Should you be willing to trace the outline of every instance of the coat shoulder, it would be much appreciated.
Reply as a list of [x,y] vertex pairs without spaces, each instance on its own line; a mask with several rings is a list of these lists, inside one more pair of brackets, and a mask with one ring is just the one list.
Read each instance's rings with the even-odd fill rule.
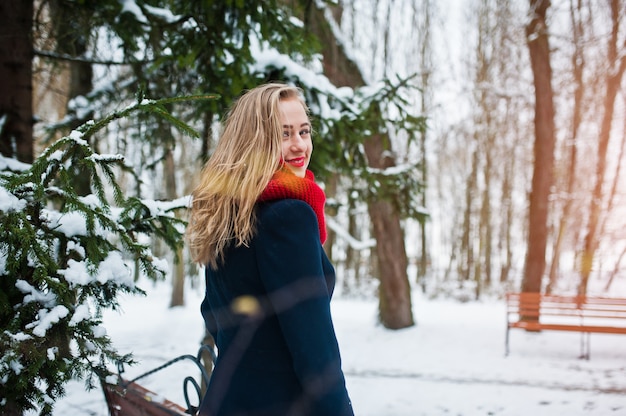
[[299,222],[308,222],[314,225],[316,224],[316,215],[312,207],[307,203],[301,200],[295,199],[282,199],[274,201],[266,202],[259,205],[258,216],[259,220],[263,223],[284,222],[296,221]]

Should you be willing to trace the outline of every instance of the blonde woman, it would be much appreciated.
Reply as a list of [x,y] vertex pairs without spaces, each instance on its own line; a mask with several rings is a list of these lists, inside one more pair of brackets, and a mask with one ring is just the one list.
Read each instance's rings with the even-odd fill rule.
[[326,235],[324,216],[325,195],[308,168],[313,148],[308,110],[300,90],[284,84],[273,83],[251,89],[236,101],[226,118],[221,136],[214,153],[202,171],[198,185],[194,191],[188,235],[191,250],[196,261],[206,266],[206,293],[201,308],[206,326],[216,341],[218,357],[207,392],[201,404],[200,415],[220,416],[233,415],[314,415],[325,416],[353,414],[341,366],[340,354],[330,313],[330,302],[335,282],[335,272],[322,248]]

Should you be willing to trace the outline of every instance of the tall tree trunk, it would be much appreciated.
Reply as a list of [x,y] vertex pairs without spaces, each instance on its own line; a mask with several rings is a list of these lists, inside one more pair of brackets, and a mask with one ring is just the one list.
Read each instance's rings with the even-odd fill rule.
[[33,2],[28,0],[12,1],[0,1],[0,88],[1,92],[0,97],[0,154],[27,163],[32,163],[34,157],[33,144],[32,73],[33,48],[31,35],[33,15]]
[[[515,179],[520,175],[517,166],[520,143],[526,143],[528,128],[525,121],[521,121],[519,115],[526,110],[527,103],[526,98],[510,96],[505,99],[505,106],[502,114],[495,114],[495,119],[494,142],[499,148],[492,153],[494,162],[497,161],[493,168],[495,181],[500,180],[500,201],[495,206],[497,210],[495,224],[499,224],[496,247],[500,262],[499,281],[502,287],[508,287],[509,276],[513,267],[515,255],[518,251],[516,242],[513,235],[517,234],[514,230],[515,225],[518,220],[514,195]],[[510,42],[514,38],[518,39],[518,29],[514,23],[517,17],[513,9],[515,0],[497,2],[497,20],[495,24],[495,45],[490,49],[500,51],[493,57],[496,61],[494,65],[497,69],[498,83],[508,85],[519,83],[520,77],[520,66],[527,64],[521,62],[519,51],[526,46]]]
[[[368,210],[373,226],[373,231],[377,242],[376,251],[380,273],[379,302],[380,319],[385,328],[398,329],[414,325],[411,306],[410,286],[407,271],[408,263],[399,213],[394,208],[390,202],[382,200],[368,202]],[[322,46],[324,73],[334,85],[354,88],[365,85],[363,75],[355,62],[348,57],[334,35],[323,10],[318,9],[315,4],[309,4],[305,21],[309,23],[311,31],[320,39]],[[390,151],[390,139],[382,134],[375,134],[364,141],[364,148],[370,167],[383,169],[393,165],[393,161],[383,156]],[[338,7],[335,12],[340,13]]]
[[489,9],[488,5],[484,3],[477,7],[478,37],[475,54],[476,58],[475,80],[476,112],[476,132],[475,137],[476,147],[475,151],[480,154],[481,160],[476,162],[475,168],[478,175],[479,167],[482,178],[482,189],[476,184],[476,194],[481,193],[480,206],[477,220],[478,253],[475,257],[474,277],[475,285],[475,298],[478,300],[484,288],[491,283],[492,242],[492,225],[491,204],[493,169],[494,152],[497,145],[496,140],[496,116],[494,112],[495,104],[492,89],[484,86],[494,84],[498,81],[497,76],[498,62],[491,52],[498,41],[498,34],[495,29],[497,24],[498,14]]
[[[172,278],[172,292],[170,300],[170,307],[183,306],[185,303],[184,296],[185,268],[183,248],[182,246],[177,249],[175,256]],[[176,169],[173,152],[171,145],[166,145],[169,146],[165,149],[164,162],[164,168],[166,199],[173,200],[178,197],[176,182]],[[166,129],[165,125],[162,129]]]
[[[56,50],[61,54],[76,57],[84,57],[88,50],[89,44],[89,33],[92,29],[90,25],[90,17],[83,11],[77,12],[75,6],[63,1],[56,0],[50,2],[51,16],[54,23],[54,33],[56,44]],[[86,96],[93,90],[93,69],[91,63],[75,60],[69,60],[66,65],[69,72],[69,89],[67,93],[67,103],[79,96]],[[76,178],[75,189],[79,195],[87,195],[91,193],[91,179],[89,174],[78,174]],[[68,127],[75,129],[94,116],[91,112],[80,116],[74,109],[67,107],[67,114],[71,114],[76,120]],[[92,141],[91,145],[96,145]]]
[[[332,174],[329,178],[325,184],[325,192],[327,199],[335,199],[337,195],[337,191],[339,178],[337,174]],[[333,254],[333,249],[336,242],[336,233],[333,229],[328,229],[327,237],[326,241],[323,246],[326,253],[332,263],[334,261]],[[327,203],[325,215],[335,217],[337,214],[337,206],[331,206]]]
[[615,278],[618,274],[620,271],[620,266],[622,261],[626,256],[626,248],[624,248],[618,257],[617,261],[615,263],[613,270],[610,274],[605,285],[604,290],[606,292],[608,292]]
[[574,199],[573,194],[576,184],[578,148],[577,140],[578,132],[582,119],[583,101],[585,86],[583,80],[583,76],[585,65],[584,55],[582,46],[585,26],[583,21],[580,1],[576,1],[577,5],[574,5],[575,0],[570,0],[570,15],[573,32],[574,52],[571,59],[575,86],[571,131],[571,137],[567,140],[566,147],[569,147],[569,159],[567,163],[567,185],[565,193],[565,199],[556,232],[556,239],[553,247],[552,260],[550,266],[548,284],[546,288],[546,293],[550,294],[556,286],[560,261],[561,249],[569,222]]
[[470,172],[465,183],[465,210],[463,216],[462,232],[460,240],[458,270],[459,282],[470,281],[474,267],[475,254],[473,240],[474,242],[474,196],[477,190],[479,155],[478,144],[475,134],[472,138],[472,149]]
[[593,265],[599,239],[601,218],[604,198],[603,185],[605,179],[607,159],[607,152],[610,136],[616,97],[619,91],[623,74],[626,69],[626,55],[623,54],[623,50],[626,46],[626,38],[620,47],[618,43],[620,17],[623,17],[623,7],[618,0],[611,0],[612,24],[612,32],[609,40],[607,61],[609,69],[606,78],[603,105],[603,115],[599,137],[599,143],[597,153],[597,163],[595,175],[595,183],[592,195],[588,226],[584,241],[584,246],[581,260],[580,277],[578,292],[581,296],[586,294],[589,279]]
[[478,300],[484,288],[488,288],[491,284],[492,280],[492,241],[493,235],[492,224],[491,191],[492,175],[492,158],[491,153],[495,140],[490,133],[487,133],[488,148],[485,151],[484,182],[484,186],[481,204],[480,217],[480,247],[478,261],[481,265],[480,271],[476,277],[476,300]]
[[530,0],[530,21],[526,28],[527,41],[529,50],[534,83],[535,97],[535,114],[534,125],[535,131],[534,154],[534,166],[530,196],[527,250],[524,274],[522,284],[522,291],[540,293],[542,279],[546,263],[546,249],[548,233],[547,225],[550,189],[553,181],[553,175],[555,136],[554,110],[552,82],[552,74],[546,14],[550,4],[550,0]]
[[514,162],[505,165],[502,186],[502,197],[503,205],[502,210],[503,218],[503,222],[501,226],[500,239],[501,248],[504,256],[504,260],[501,266],[499,282],[504,283],[508,280],[513,261],[512,225],[513,221],[514,213],[512,197],[512,183],[515,170]]
[[[0,2],[0,92],[0,148],[0,154],[8,158],[13,158],[26,163],[32,163],[34,157],[33,142],[32,71],[33,50],[31,34],[33,15],[33,2],[28,0],[18,1],[5,1]],[[21,407],[13,401],[9,401],[3,405],[3,412],[8,416],[18,416],[23,414]],[[6,292],[2,294],[7,296]]]
[[[422,10],[417,10],[417,3],[414,4],[414,27],[418,28],[419,44],[414,52],[417,57],[420,73],[421,71],[421,91],[419,105],[421,114],[428,114],[431,110],[431,104],[429,99],[429,95],[431,88],[431,75],[433,70],[432,55],[432,41],[431,39],[433,7],[430,0],[422,1]],[[420,249],[420,253],[417,265],[417,277],[416,281],[421,286],[422,292],[426,292],[426,276],[428,268],[430,256],[428,247],[426,219],[419,221],[420,238],[419,245]],[[420,171],[422,183],[427,185],[428,181],[427,140],[427,132],[425,130],[420,133],[419,140],[421,162],[420,163]],[[427,208],[427,193],[423,192],[421,198],[421,203],[423,208]]]
[[[377,243],[376,248],[380,280],[379,297],[379,311],[381,323],[387,328],[392,329],[405,328],[414,324],[411,305],[410,286],[407,271],[408,262],[407,258],[403,232],[398,213],[389,201],[378,200],[368,202],[368,209]],[[389,158],[384,157],[388,140],[384,140],[381,136],[376,135],[367,139],[364,145],[370,166],[378,169],[382,169],[393,166],[393,161]]]
[[[351,282],[358,288],[361,282],[361,250],[356,249],[350,244],[346,247],[345,262],[345,269],[346,277],[351,277]],[[360,228],[357,223],[357,218],[355,214],[356,202],[351,191],[349,191],[348,200],[348,233],[356,238],[361,239]],[[344,286],[348,289],[349,284]],[[346,279],[346,283],[348,283],[348,279]]]

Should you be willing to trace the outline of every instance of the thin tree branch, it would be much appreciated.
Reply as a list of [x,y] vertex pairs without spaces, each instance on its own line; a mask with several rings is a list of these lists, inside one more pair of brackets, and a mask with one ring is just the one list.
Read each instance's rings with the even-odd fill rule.
[[157,58],[147,60],[131,61],[123,62],[125,61],[101,60],[74,56],[66,54],[61,54],[49,51],[45,51],[34,49],[33,52],[35,56],[39,56],[53,59],[71,62],[77,62],[93,64],[100,65],[131,65],[139,63],[141,64],[154,62]]

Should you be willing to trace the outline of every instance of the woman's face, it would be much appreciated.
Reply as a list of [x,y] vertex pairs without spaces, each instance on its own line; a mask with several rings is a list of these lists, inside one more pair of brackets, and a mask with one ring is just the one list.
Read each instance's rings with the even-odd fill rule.
[[280,114],[280,118],[283,130],[282,141],[282,154],[285,165],[297,176],[304,177],[310,161],[311,154],[313,149],[311,135],[311,124],[302,104],[297,98],[292,98],[279,101]]

